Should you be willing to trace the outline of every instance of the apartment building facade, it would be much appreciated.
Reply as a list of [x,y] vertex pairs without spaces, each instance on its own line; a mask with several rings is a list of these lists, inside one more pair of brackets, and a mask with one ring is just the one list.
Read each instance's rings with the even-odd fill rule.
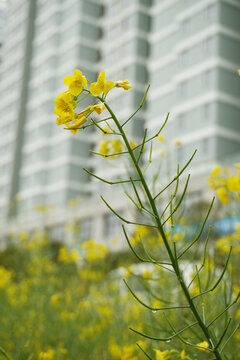
[[[240,153],[240,82],[236,72],[239,66],[240,28],[239,22],[240,8],[239,2],[234,0],[151,0],[51,0],[20,0],[9,3],[7,10],[6,39],[3,43],[1,73],[1,137],[0,146],[3,155],[0,162],[0,216],[3,232],[20,228],[33,228],[43,224],[62,236],[66,221],[81,220],[81,238],[95,237],[100,238],[114,236],[118,225],[99,199],[99,191],[109,197],[122,213],[128,211],[125,199],[92,178],[82,171],[83,166],[110,179],[124,173],[124,166],[114,167],[111,162],[93,156],[89,149],[97,149],[100,135],[95,131],[86,131],[73,135],[56,126],[53,114],[54,104],[53,100],[64,88],[62,79],[79,67],[90,81],[95,81],[98,72],[107,69],[107,79],[115,80],[128,78],[133,86],[132,92],[113,91],[109,101],[122,120],[134,111],[143,97],[147,84],[152,83],[145,107],[129,125],[130,134],[136,142],[142,136],[144,125],[153,133],[160,127],[169,111],[169,121],[163,133],[166,139],[160,148],[153,149],[153,165],[159,161],[161,150],[169,155],[162,158],[164,174],[169,166],[169,157],[176,160],[172,162],[174,171],[177,162],[183,164],[195,148],[199,150],[192,168],[193,174],[202,179],[213,166]],[[32,211],[37,204],[48,206],[53,203],[56,208],[46,215]],[[68,203],[80,197],[81,202],[75,200],[74,207],[69,208]],[[194,191],[199,191],[199,183],[196,179]],[[181,141],[181,146],[176,146],[176,141]]]

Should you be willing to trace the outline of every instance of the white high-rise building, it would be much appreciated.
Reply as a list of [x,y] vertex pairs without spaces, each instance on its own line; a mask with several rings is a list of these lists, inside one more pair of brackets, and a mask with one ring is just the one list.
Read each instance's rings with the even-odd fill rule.
[[[123,213],[126,208],[126,201],[81,170],[83,166],[109,179],[123,172],[123,167],[113,168],[105,161],[93,156],[89,150],[98,148],[101,135],[92,129],[74,135],[56,126],[53,113],[55,97],[65,89],[61,80],[78,67],[90,81],[95,81],[99,72],[106,69],[107,79],[116,80],[127,78],[134,87],[127,93],[121,89],[115,89],[110,96],[111,105],[121,119],[125,119],[140,103],[149,81],[151,86],[145,107],[129,125],[129,130],[134,141],[142,137],[144,125],[152,134],[160,126],[169,110],[172,114],[164,132],[168,145],[164,145],[177,162],[184,163],[196,146],[199,150],[193,168],[197,179],[217,163],[240,153],[240,102],[240,80],[237,75],[240,45],[239,2],[235,0],[132,0],[14,0],[8,3],[2,53],[1,76],[0,130],[1,134],[0,145],[2,156],[0,160],[0,216],[3,233],[16,226],[30,229],[38,226],[41,218],[45,225],[54,229],[61,235],[66,221],[82,219],[82,237],[107,237],[115,231],[114,218],[99,201],[99,190],[106,193]],[[46,217],[33,211],[35,204],[49,205],[53,204],[57,207]],[[69,210],[67,202],[78,197],[82,199],[80,204]],[[152,156],[157,162],[159,153],[157,149]],[[174,146],[177,139],[182,141],[182,147]]]

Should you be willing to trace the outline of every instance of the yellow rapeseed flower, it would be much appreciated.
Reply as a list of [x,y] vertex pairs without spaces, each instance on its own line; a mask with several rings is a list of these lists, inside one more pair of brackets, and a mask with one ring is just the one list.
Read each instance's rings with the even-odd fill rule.
[[113,358],[114,359],[121,359],[122,353],[121,347],[120,346],[116,344],[115,339],[110,339],[108,347],[108,350],[110,354]]
[[99,153],[103,155],[107,155],[109,152],[109,141],[100,141],[100,144]]
[[38,357],[39,360],[53,360],[55,356],[55,351],[52,349],[50,349],[45,352],[40,352],[39,356]]
[[205,352],[209,352],[210,351],[206,348],[209,348],[209,345],[207,341],[203,341],[203,342],[197,344],[197,346],[201,347],[203,347],[198,349]]
[[76,249],[72,249],[69,254],[70,261],[75,262],[77,262],[79,259],[79,254],[77,250]]
[[113,153],[120,153],[122,150],[122,144],[120,140],[118,139],[113,139],[112,141],[111,139]]
[[74,110],[77,105],[77,103],[75,101],[73,96],[68,92],[65,92],[60,94],[59,95],[54,101],[55,103],[55,107],[54,114],[58,115],[60,119],[58,121],[58,126],[61,122],[63,124],[70,121],[68,119],[74,117]]
[[154,349],[154,350],[156,353],[156,360],[165,360],[169,357],[167,356],[171,353],[167,350],[165,351],[157,350],[159,349]]
[[185,358],[185,350],[182,350],[180,355],[182,360],[186,359]]
[[99,96],[102,92],[105,94],[114,87],[114,83],[111,81],[105,81],[105,71],[102,71],[99,75],[97,80],[98,81],[91,84],[89,89],[91,94],[95,96]]
[[108,127],[104,127],[102,133],[101,131],[101,135],[103,135],[103,136],[111,134],[111,132]]
[[130,144],[132,149],[136,148],[137,144],[133,141],[130,141]]
[[219,166],[215,166],[217,167],[214,167],[210,174],[210,176],[214,177],[219,175],[221,171],[221,167]]
[[123,353],[121,357],[121,360],[138,360],[136,356],[134,356],[134,353],[135,347],[132,346],[134,345],[127,345],[123,346]]
[[144,279],[151,279],[152,277],[152,272],[146,269],[144,271],[143,269],[142,275]]
[[128,90],[132,88],[133,87],[129,85],[129,81],[127,80],[120,80],[115,83],[115,87],[120,87],[124,89],[124,90]]
[[163,142],[165,139],[163,135],[159,135],[157,138],[158,141]]
[[53,307],[56,307],[58,305],[60,297],[60,294],[53,294],[50,299],[50,302]]
[[92,110],[94,110],[99,115],[102,113],[105,108],[105,105],[103,103],[99,103],[101,104],[92,105]]
[[182,239],[184,236],[184,234],[182,233],[176,233],[175,235],[174,233],[173,240],[175,242],[182,240]]
[[229,176],[227,180],[227,186],[229,191],[232,192],[240,192],[240,178],[233,176]]
[[59,251],[58,257],[58,261],[66,263],[69,262],[69,255],[67,250],[66,247],[61,247]]
[[79,115],[75,123],[71,124],[71,125],[68,123],[66,124],[67,126],[73,134],[77,133],[81,127],[87,120],[87,118],[85,116]]
[[227,188],[221,187],[217,189],[216,192],[221,203],[225,205],[225,204],[229,203],[230,199],[229,198],[228,193],[226,189]]
[[2,289],[8,287],[11,281],[12,276],[12,272],[7,270],[7,269],[4,268],[6,267],[0,266],[0,289]]
[[66,76],[63,81],[64,85],[65,85],[69,87],[69,93],[73,95],[73,96],[77,96],[82,92],[82,88],[87,86],[87,80],[85,76],[83,76],[81,71],[77,69],[73,71],[74,75],[74,76],[72,75]]

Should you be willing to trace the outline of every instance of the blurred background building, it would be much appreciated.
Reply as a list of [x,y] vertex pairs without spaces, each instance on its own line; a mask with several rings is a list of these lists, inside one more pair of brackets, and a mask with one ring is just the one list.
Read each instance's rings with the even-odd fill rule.
[[[207,175],[214,165],[225,162],[229,164],[236,160],[240,153],[240,81],[238,76],[240,45],[240,3],[236,0],[121,0],[13,0],[4,3],[5,8],[0,7],[0,21],[1,97],[0,146],[2,155],[0,161],[0,217],[2,233],[6,233],[17,228],[32,228],[40,226],[48,226],[56,236],[62,237],[66,221],[81,220],[81,238],[108,238],[119,231],[119,225],[99,199],[99,190],[110,197],[120,211],[126,211],[126,200],[107,189],[83,172],[83,167],[110,179],[123,172],[123,168],[115,168],[91,154],[90,149],[94,149],[99,142],[99,133],[86,131],[73,135],[56,126],[53,113],[55,97],[65,89],[62,82],[63,77],[72,73],[78,67],[90,81],[96,81],[97,73],[107,69],[107,78],[113,80],[128,79],[134,87],[127,94],[122,90],[112,92],[110,101],[113,108],[122,120],[133,113],[143,97],[147,84],[151,82],[151,88],[144,108],[128,126],[134,140],[138,140],[143,132],[143,127],[147,126],[150,133],[156,133],[166,117],[167,111],[171,113],[168,124],[163,133],[166,139],[160,148],[153,149],[153,164],[159,162],[160,154],[164,151],[161,170],[164,173],[176,171],[177,162],[184,164],[196,147],[198,152],[192,165],[192,198],[200,198],[206,185]],[[53,203],[56,208],[47,214],[34,212],[34,207],[39,204],[46,207]]]

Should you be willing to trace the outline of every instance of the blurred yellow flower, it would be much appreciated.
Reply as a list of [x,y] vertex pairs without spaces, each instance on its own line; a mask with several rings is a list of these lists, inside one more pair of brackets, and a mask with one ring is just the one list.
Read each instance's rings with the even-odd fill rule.
[[80,258],[79,255],[78,251],[76,249],[72,249],[70,252],[69,257],[72,262],[77,262],[79,259]]
[[214,177],[219,175],[221,171],[221,167],[219,166],[215,166],[217,167],[214,167],[210,174],[210,176],[213,176]]
[[229,203],[230,199],[229,198],[228,193],[226,189],[227,188],[221,187],[217,189],[216,192],[221,203],[225,205],[225,204]]
[[152,272],[146,269],[144,270],[143,270],[142,274],[143,278],[147,279],[151,279],[152,277]]
[[165,139],[163,135],[159,135],[157,138],[157,139],[159,142],[163,142]]
[[67,263],[69,258],[68,256],[68,252],[66,248],[67,247],[61,247],[59,251],[58,258],[58,259],[60,262],[64,262]]
[[156,360],[167,360],[168,358],[169,353],[170,355],[170,351],[166,350],[167,351],[163,351],[155,349],[154,350],[156,353]]
[[183,233],[176,233],[175,235],[174,233],[173,240],[175,242],[179,241],[183,239],[184,235]]
[[229,191],[232,192],[237,192],[239,191],[240,193],[240,178],[233,176],[229,176],[227,180],[227,186]]
[[91,262],[101,260],[105,258],[107,254],[107,249],[104,245],[100,244],[97,244],[94,240],[91,240],[83,242],[82,247],[85,251],[85,256],[87,261]]
[[111,133],[110,129],[106,126],[104,127],[103,128],[103,132],[102,130],[101,135],[103,135],[103,136],[111,134]]
[[130,144],[132,149],[136,148],[137,144],[133,141],[130,141]]
[[100,144],[99,153],[103,155],[107,155],[109,152],[109,141],[100,141]]
[[52,349],[50,349],[45,352],[40,352],[40,353],[38,357],[39,360],[54,360],[55,356],[55,351]]
[[[113,153],[120,153],[122,150],[122,144],[121,140],[116,139],[112,139],[114,140],[111,140]],[[117,155],[120,156],[120,154]]]
[[108,348],[110,354],[113,358],[114,359],[121,359],[122,353],[121,347],[120,346],[116,344],[115,339],[111,338],[110,337]]
[[182,350],[180,355],[182,360],[185,360],[185,350]]
[[6,267],[0,266],[0,289],[6,288],[10,284],[12,276],[12,272],[6,269],[4,268]]
[[203,347],[198,349],[205,352],[209,352],[210,351],[206,348],[209,348],[209,345],[207,341],[204,341],[197,344],[198,345],[196,346]]
[[53,307],[55,307],[59,304],[60,294],[53,294],[50,299],[50,302]]

